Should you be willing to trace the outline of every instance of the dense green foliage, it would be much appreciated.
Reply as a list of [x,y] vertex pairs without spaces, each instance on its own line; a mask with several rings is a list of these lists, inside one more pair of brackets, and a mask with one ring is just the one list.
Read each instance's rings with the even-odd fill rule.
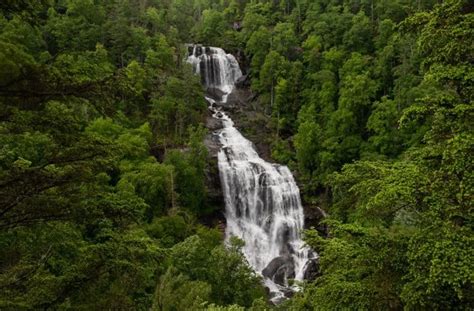
[[165,4],[160,1],[8,1],[1,4],[0,28],[0,310],[35,309],[126,310],[197,310],[229,305],[250,306],[264,296],[260,281],[244,260],[238,244],[228,248],[222,245],[221,231],[200,226],[196,220],[216,210],[207,200],[204,176],[208,152],[202,143],[206,130],[201,126],[207,109],[199,79],[183,61],[184,55],[181,34],[188,29],[188,24],[182,24],[181,7],[186,5],[182,0]]
[[329,238],[321,238],[314,229],[307,232],[307,242],[319,252],[322,276],[306,285],[303,291],[280,308],[296,310],[425,310],[470,309],[474,307],[473,162],[474,147],[473,62],[474,13],[472,3],[463,0],[427,1],[300,0],[296,1],[250,1],[232,16],[244,25],[238,36],[238,47],[248,54],[252,90],[259,94],[258,103],[270,115],[273,132],[273,157],[298,171],[306,202],[322,205],[328,212]]
[[250,78],[252,91],[258,95],[255,105],[269,116],[273,157],[296,171],[307,204],[321,205],[328,213],[329,237],[320,237],[316,230],[306,231],[306,242],[319,252],[322,277],[303,285],[302,291],[276,309],[293,310],[469,310],[474,308],[473,160],[474,148],[473,62],[474,8],[469,0],[164,0],[43,0],[10,0],[0,3],[0,271],[0,309],[189,310],[268,310],[259,280],[242,259],[239,240],[224,248],[219,230],[202,227],[198,220],[216,210],[207,200],[204,176],[207,156],[203,142],[206,107],[199,81],[184,62],[184,42],[197,42],[219,46],[247,57],[240,59]]

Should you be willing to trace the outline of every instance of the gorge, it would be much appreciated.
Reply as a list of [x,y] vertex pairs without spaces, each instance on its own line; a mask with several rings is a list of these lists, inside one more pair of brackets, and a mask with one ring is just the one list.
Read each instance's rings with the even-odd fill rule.
[[[213,118],[220,121],[223,127],[213,133],[221,147],[218,153],[218,165],[225,203],[226,231],[227,242],[234,236],[244,240],[243,253],[249,263],[257,273],[263,276],[265,285],[269,288],[271,300],[277,303],[297,289],[290,280],[303,281],[313,268],[317,255],[303,244],[301,233],[304,227],[304,214],[298,187],[288,167],[270,163],[259,157],[252,142],[248,140],[235,128],[232,120],[223,110],[221,105],[226,103],[228,95],[234,90],[234,84],[242,75],[238,62],[233,55],[225,53],[223,49],[196,45],[189,45],[188,63],[192,64],[195,74],[199,74],[203,85],[208,91],[207,101]],[[221,99],[216,99],[216,93],[220,94]]]
[[336,0],[287,1],[277,0],[3,0],[0,9],[0,310],[294,311],[371,310],[474,310],[474,1],[464,0]]

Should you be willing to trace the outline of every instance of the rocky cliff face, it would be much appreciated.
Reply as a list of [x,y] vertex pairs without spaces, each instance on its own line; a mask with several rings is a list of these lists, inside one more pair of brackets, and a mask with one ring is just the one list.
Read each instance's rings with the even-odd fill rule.
[[[228,97],[226,103],[216,103],[216,105],[221,105],[229,116],[233,119],[238,129],[253,142],[257,151],[262,158],[266,160],[271,160],[270,135],[270,131],[267,125],[270,119],[259,110],[255,100],[256,96],[250,91],[250,82],[247,76],[243,76],[239,81],[238,86]],[[208,163],[206,170],[206,179],[208,191],[208,204],[219,206],[218,211],[204,219],[205,223],[211,225],[221,224],[225,222],[224,211],[224,201],[217,163],[217,154],[221,147],[216,132],[223,128],[222,121],[212,117],[210,110],[206,119],[206,125],[208,132],[204,142],[209,152]],[[218,88],[207,88],[207,95],[219,101],[223,94]]]
[[257,94],[252,93],[250,89],[250,82],[246,76],[243,76],[243,78],[234,92],[228,96],[227,104],[226,108],[235,124],[235,125],[243,135],[253,142],[257,151],[262,158],[268,161],[272,160],[271,155],[271,147],[272,139],[274,134],[269,126],[271,120],[269,115],[267,115],[262,107],[259,103]]
[[206,175],[207,197],[207,204],[214,207],[215,212],[200,220],[204,224],[213,227],[217,226],[220,227],[225,227],[224,205],[225,205],[223,192],[218,169],[217,154],[221,147],[217,137],[214,132],[222,128],[222,122],[214,118],[209,114],[206,120],[206,126],[209,132],[206,136],[204,143],[208,150],[208,159],[205,173]]

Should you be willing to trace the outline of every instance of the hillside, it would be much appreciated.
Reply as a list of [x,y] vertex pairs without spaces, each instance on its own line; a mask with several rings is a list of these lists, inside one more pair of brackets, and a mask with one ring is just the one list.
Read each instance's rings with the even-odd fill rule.
[[8,310],[342,310],[470,310],[474,308],[473,160],[474,148],[473,61],[474,5],[468,0],[111,0],[9,0],[0,2],[0,310]]

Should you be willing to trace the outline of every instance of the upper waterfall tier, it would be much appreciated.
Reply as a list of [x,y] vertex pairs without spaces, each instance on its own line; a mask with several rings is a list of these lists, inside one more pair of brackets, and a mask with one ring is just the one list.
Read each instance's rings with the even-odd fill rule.
[[[226,240],[235,235],[245,242],[243,252],[250,265],[263,277],[272,294],[272,300],[276,302],[284,298],[285,293],[292,289],[289,279],[302,280],[314,267],[314,253],[302,242],[301,235],[304,225],[304,214],[298,187],[289,169],[285,166],[269,163],[259,157],[252,143],[237,130],[229,116],[223,112],[214,99],[206,98],[210,104],[209,108],[213,113],[213,117],[222,121],[223,128],[215,133],[222,147],[218,154],[218,164],[225,201],[227,226],[226,227]],[[207,87],[218,88],[224,93],[222,101],[226,100],[228,94],[233,90],[235,81],[242,75],[237,62],[231,54],[226,54],[222,49],[194,46],[187,61],[193,65],[195,73],[201,75],[203,84]]]
[[232,92],[235,83],[242,75],[238,62],[232,54],[226,54],[224,50],[220,48],[210,47],[204,47],[196,45],[189,48],[189,55],[187,61],[193,65],[194,73],[201,75],[202,84],[209,88],[216,88],[220,90],[225,94],[228,94]]

